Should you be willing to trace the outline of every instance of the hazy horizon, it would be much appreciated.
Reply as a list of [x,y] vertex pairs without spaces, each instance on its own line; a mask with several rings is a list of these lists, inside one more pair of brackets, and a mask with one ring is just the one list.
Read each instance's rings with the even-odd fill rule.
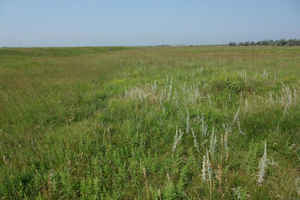
[[207,1],[190,0],[186,1],[172,1],[168,0],[162,1],[154,0],[150,2],[134,0],[129,2],[119,1],[103,1],[89,0],[85,1],[73,0],[43,2],[36,0],[19,1],[15,0],[0,0],[0,47],[49,47],[80,46],[138,46],[169,45],[216,45],[225,44],[229,42],[254,41],[269,39],[274,40],[300,38],[300,2],[296,0],[283,1],[279,0],[266,0],[262,2],[257,0],[243,2],[236,0],[221,2],[215,0]]

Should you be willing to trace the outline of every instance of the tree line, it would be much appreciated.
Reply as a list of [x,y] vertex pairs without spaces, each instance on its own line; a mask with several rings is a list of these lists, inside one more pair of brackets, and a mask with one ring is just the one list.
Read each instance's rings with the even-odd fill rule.
[[287,39],[282,39],[280,40],[269,40],[255,41],[250,41],[235,43],[237,42],[231,42],[227,45],[232,46],[300,46],[300,40],[298,39],[293,39],[285,40]]

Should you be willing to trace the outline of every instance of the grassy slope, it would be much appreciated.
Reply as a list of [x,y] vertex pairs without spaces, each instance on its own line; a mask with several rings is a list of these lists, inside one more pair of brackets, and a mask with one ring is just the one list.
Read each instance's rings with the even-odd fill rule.
[[[192,47],[118,48],[0,49],[0,199],[193,199],[298,199],[300,191],[300,106],[299,102],[300,76],[300,48],[262,47]],[[267,143],[267,157],[264,168],[258,166],[263,155]],[[263,180],[261,184],[257,184],[259,171]]]

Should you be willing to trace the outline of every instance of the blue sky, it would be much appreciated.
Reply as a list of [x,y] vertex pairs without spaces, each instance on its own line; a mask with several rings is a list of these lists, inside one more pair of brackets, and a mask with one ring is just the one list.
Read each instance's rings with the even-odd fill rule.
[[300,0],[294,0],[206,0],[104,0],[53,0],[49,1],[43,0],[0,0],[0,46],[83,46],[134,45],[179,44],[220,44],[232,41],[238,41],[290,38],[300,38]]

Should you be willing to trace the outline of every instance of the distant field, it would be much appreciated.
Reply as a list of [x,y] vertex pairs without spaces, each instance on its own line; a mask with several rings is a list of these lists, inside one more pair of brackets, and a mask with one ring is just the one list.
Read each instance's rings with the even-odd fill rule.
[[163,200],[188,199],[284,199],[295,200],[300,198],[300,47],[244,47],[205,46],[197,47],[111,47],[0,49],[0,199],[159,199]]

